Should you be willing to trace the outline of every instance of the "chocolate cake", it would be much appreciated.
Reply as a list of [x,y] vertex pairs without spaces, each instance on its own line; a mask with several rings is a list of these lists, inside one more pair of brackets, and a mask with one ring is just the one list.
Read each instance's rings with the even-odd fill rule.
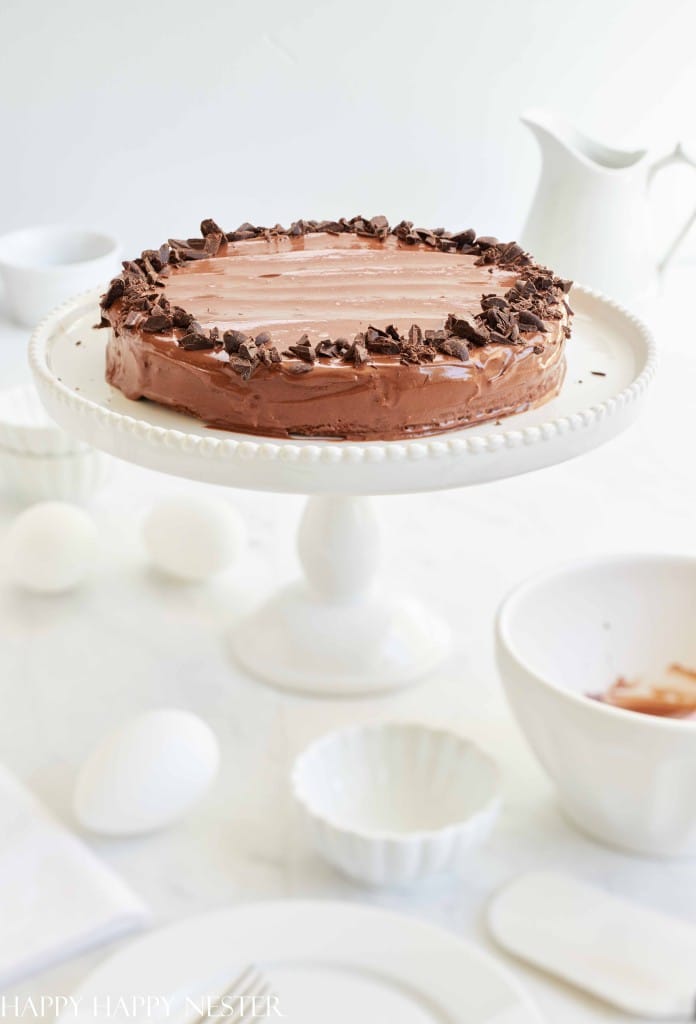
[[246,224],[227,234],[212,220],[202,221],[201,237],[169,242],[128,262],[101,299],[102,325],[109,327],[106,379],[131,399],[145,398],[197,417],[211,427],[264,436],[374,440],[402,439],[433,434],[505,416],[542,404],[558,393],[565,373],[564,345],[570,333],[569,284],[535,261],[517,245],[466,231],[425,230],[403,221],[392,229],[383,216],[330,222],[302,221],[269,229]]

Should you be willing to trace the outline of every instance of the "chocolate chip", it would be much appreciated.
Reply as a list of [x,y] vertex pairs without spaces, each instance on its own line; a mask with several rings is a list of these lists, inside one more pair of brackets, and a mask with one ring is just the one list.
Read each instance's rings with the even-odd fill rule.
[[481,299],[481,305],[483,310],[487,310],[491,308],[507,309],[509,305],[508,301],[501,296],[494,294],[484,294]]
[[179,346],[186,351],[193,351],[214,349],[215,345],[214,340],[204,334],[194,333],[189,333],[180,339]]
[[124,321],[124,326],[129,329],[137,327],[143,317],[143,313],[139,310],[132,309],[128,313]]
[[238,241],[256,237],[261,233],[260,229],[248,222],[245,222],[234,231],[227,233],[226,237],[230,241]]
[[[310,363],[314,363],[315,359],[315,353],[307,338],[307,343],[300,343],[289,347],[288,352],[290,355],[300,359],[305,362]],[[305,334],[303,337],[307,337]]]
[[323,339],[315,346],[315,356],[319,358],[336,358],[340,353],[339,345],[332,343],[330,339]]
[[257,357],[257,348],[255,343],[252,339],[248,339],[240,343],[238,350],[239,357],[252,361]]
[[486,327],[481,324],[470,314],[465,313],[458,316],[454,314],[450,314],[447,318],[445,326],[446,330],[458,337],[469,341],[478,346],[482,346],[488,343],[489,339],[489,333]]
[[352,359],[355,365],[358,366],[365,364],[368,360],[368,352],[366,347],[362,344],[358,343],[354,343],[352,347]]
[[205,240],[204,250],[207,255],[211,257],[216,256],[220,248],[224,236],[220,233],[211,233],[206,235]]
[[521,330],[529,332],[535,330],[543,333],[547,333],[547,328],[542,319],[538,316],[529,310],[521,309],[517,315],[518,322]]
[[381,215],[371,218],[370,223],[373,233],[379,237],[385,237],[389,231],[389,226],[387,218]]
[[248,335],[236,330],[228,330],[223,333],[223,343],[226,351],[230,354],[236,353],[239,349],[241,344],[248,340]]
[[173,326],[173,321],[171,317],[164,313],[158,313],[148,317],[142,325],[142,330],[149,333],[157,333],[170,330]]
[[469,246],[473,244],[476,238],[475,230],[470,228],[452,235],[451,238],[459,249],[463,246]]
[[111,307],[116,300],[123,296],[125,289],[125,283],[122,278],[118,277],[112,280],[106,293],[102,296],[100,304],[102,309],[107,309]]
[[459,359],[462,361],[469,361],[469,351],[467,346],[463,340],[455,337],[451,337],[438,344],[439,351],[443,353]]
[[213,234],[216,234],[222,236],[224,233],[214,220],[210,218],[202,220],[200,227],[201,233],[203,237]]
[[172,316],[174,327],[185,329],[193,322],[193,316],[182,308],[174,306],[172,310]]
[[380,336],[370,337],[368,332],[366,339],[366,347],[369,352],[380,354],[399,354],[401,350],[400,343],[386,336]]
[[281,361],[281,355],[277,348],[271,344],[264,344],[259,351],[259,358],[266,366],[270,366],[273,363],[277,363]]
[[254,369],[253,363],[245,359],[239,358],[237,355],[230,358],[229,364],[232,370],[245,381],[248,381],[252,376]]

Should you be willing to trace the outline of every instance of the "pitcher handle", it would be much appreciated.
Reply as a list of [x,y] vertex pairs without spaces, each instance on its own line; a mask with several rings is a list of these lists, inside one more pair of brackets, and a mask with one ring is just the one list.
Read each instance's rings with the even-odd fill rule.
[[[658,173],[667,167],[677,164],[684,164],[696,170],[696,159],[692,158],[684,149],[682,143],[677,143],[673,151],[654,162],[648,170],[648,185],[651,185]],[[666,268],[673,258],[696,221],[696,206],[692,212],[669,245],[664,255],[658,263],[658,272],[662,273]]]

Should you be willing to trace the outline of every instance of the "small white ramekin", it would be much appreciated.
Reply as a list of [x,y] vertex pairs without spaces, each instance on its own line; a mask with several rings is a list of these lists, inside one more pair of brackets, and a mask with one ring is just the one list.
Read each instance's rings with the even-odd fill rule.
[[0,449],[17,453],[41,456],[73,454],[77,452],[89,450],[89,446],[79,441],[56,424],[47,414],[36,390],[30,385],[13,387],[0,393]]
[[92,496],[110,476],[114,461],[108,456],[75,439],[50,419],[33,387],[24,385],[0,393],[0,486],[15,499],[26,502],[54,499],[81,502]]
[[114,462],[108,455],[93,449],[66,455],[43,456],[17,453],[0,448],[0,485],[4,491],[20,502],[29,503],[46,500],[61,500],[81,503],[92,497],[111,476]]
[[518,586],[503,603],[497,620],[497,653],[499,666],[509,703],[533,751],[557,788],[564,811],[579,828],[605,843],[644,855],[665,857],[696,856],[696,721],[657,717],[617,708],[590,697],[604,692],[619,676],[659,678],[672,661],[696,668],[696,557],[640,554],[583,559],[545,572]]
[[419,724],[384,723],[336,731],[318,739],[297,758],[292,775],[294,797],[306,817],[316,849],[335,867],[355,879],[371,885],[407,885],[437,874],[459,871],[471,849],[483,841],[491,831],[499,809],[499,777],[496,763],[470,741],[453,733]]
[[107,282],[118,270],[118,243],[112,236],[97,230],[66,225],[46,225],[17,230],[0,237],[0,275],[4,281],[5,301],[14,319],[22,325],[33,327],[54,308],[71,296]]

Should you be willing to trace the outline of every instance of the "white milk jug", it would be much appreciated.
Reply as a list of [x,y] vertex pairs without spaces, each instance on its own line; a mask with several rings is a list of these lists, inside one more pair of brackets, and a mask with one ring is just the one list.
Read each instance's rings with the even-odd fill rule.
[[658,171],[674,163],[685,163],[696,169],[696,161],[679,145],[668,155],[656,160],[651,158],[646,150],[626,151],[609,148],[588,138],[562,119],[544,111],[534,110],[523,114],[522,120],[534,134],[540,146],[542,158],[541,174],[520,241],[538,260],[549,265],[558,273],[595,289],[632,307],[643,307],[657,290],[658,276],[672,257],[696,220],[695,207],[664,252],[656,254],[651,232],[649,186]]

